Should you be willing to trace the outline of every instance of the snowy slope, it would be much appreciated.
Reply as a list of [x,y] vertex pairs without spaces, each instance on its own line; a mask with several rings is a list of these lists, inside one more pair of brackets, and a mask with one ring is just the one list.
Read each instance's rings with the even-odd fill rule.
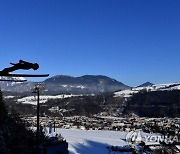
[[112,146],[120,146],[129,145],[122,139],[125,139],[126,132],[108,131],[86,130],[82,130],[62,129],[58,128],[56,132],[57,133],[59,134],[60,133],[66,140],[69,144],[69,148],[70,154],[108,154],[110,153],[107,147]]
[[[50,99],[61,99],[70,97],[81,96],[79,95],[58,95],[54,96],[48,95],[44,95],[40,96],[40,103],[45,103]],[[29,104],[36,105],[37,103],[37,97],[35,96],[28,96],[26,97],[25,97],[17,99],[17,102],[20,103],[25,104]],[[8,98],[10,97],[6,97],[4,98]]]
[[132,96],[132,95],[141,91],[156,91],[171,90],[180,90],[180,83],[170,83],[166,84],[158,84],[149,86],[141,87],[136,87],[131,89],[120,91],[114,93],[114,97],[123,97],[127,98]]
[[12,80],[10,79],[15,80],[25,80],[25,78],[23,77],[8,77],[0,76],[0,79],[8,80]]
[[[0,84],[0,85],[2,89],[9,86],[9,87],[12,86],[17,85],[15,84],[19,84],[22,82],[13,82],[1,81]],[[0,76],[0,80],[24,80],[26,79],[22,77],[8,77]]]

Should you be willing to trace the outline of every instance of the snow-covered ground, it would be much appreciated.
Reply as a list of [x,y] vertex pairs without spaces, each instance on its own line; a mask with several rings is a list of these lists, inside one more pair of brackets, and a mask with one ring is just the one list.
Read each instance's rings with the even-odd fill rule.
[[[44,103],[48,101],[50,99],[61,99],[70,97],[81,96],[79,95],[58,95],[54,96],[48,95],[43,95],[41,96],[40,97],[40,103]],[[18,103],[26,104],[30,104],[35,105],[37,104],[37,97],[35,96],[27,96],[29,97],[25,97],[18,99],[17,100]]]
[[123,97],[127,98],[132,96],[134,94],[139,92],[140,91],[136,91],[128,89],[129,90],[125,90],[119,91],[114,93],[114,97]]
[[[144,141],[146,145],[160,145],[160,143],[155,141],[155,136],[159,136],[162,134],[149,134],[139,130],[128,132],[113,131],[105,130],[88,130],[72,129],[68,129],[56,128],[56,131],[50,134],[48,133],[49,129],[47,126],[45,129],[46,135],[50,137],[55,136],[57,135],[55,134],[61,135],[68,143],[68,148],[69,154],[120,154],[120,152],[110,151],[110,147],[122,147],[126,148],[131,147],[135,148],[137,151],[138,144],[142,141]],[[123,154],[131,154],[131,152],[123,152]],[[131,139],[132,140],[137,143],[130,143]],[[36,127],[32,127],[33,130],[36,131]]]
[[127,98],[132,96],[134,94],[144,90],[147,91],[156,91],[171,90],[180,90],[180,83],[170,83],[166,84],[159,84],[143,87],[136,87],[131,89],[119,91],[114,93],[114,97],[123,97]]
[[10,99],[16,97],[14,96],[4,96],[5,99]]
[[60,85],[65,88],[71,87],[69,88],[76,88],[85,89],[86,87],[82,85],[75,86],[73,85]]
[[127,141],[126,143],[125,140],[126,132],[111,131],[93,130],[80,130],[74,129],[76,130],[70,129],[63,129],[57,128],[56,133],[60,134],[65,138],[69,145],[69,150],[70,154],[108,154],[110,153],[107,147],[112,146],[121,146],[128,145]]

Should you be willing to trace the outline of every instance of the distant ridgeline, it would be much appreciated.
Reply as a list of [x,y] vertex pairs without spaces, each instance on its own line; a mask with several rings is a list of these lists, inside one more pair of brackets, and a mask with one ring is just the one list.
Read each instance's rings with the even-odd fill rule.
[[[50,78],[48,78],[42,82],[45,85],[46,91],[43,92],[46,94],[54,95],[63,93],[68,94],[96,94],[104,92],[113,92],[119,90],[129,89],[130,87],[114,79],[110,78],[106,76],[98,75],[85,75],[80,77],[76,77],[61,75],[57,75]],[[33,87],[34,87],[35,83],[36,82],[13,83],[15,82],[9,83],[11,82],[2,82],[1,81],[0,86],[4,93],[5,91],[5,95],[13,95],[26,94],[30,95]],[[12,81],[12,78],[5,78],[0,77],[0,79],[11,79]],[[16,78],[16,80],[20,80],[20,78]]]
[[174,90],[170,91],[160,91],[144,92],[138,93],[133,96],[127,103],[127,105],[125,108],[124,113],[128,114],[133,112],[139,116],[148,117],[180,117],[180,91],[178,90]]

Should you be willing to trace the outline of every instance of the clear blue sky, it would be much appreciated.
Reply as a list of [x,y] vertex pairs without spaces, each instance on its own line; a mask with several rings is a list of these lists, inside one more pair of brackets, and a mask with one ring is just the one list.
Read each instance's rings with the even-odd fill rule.
[[97,75],[98,74],[105,75],[116,79],[128,85],[133,86],[149,81],[155,83],[164,83],[180,81],[180,0],[89,0],[0,0],[0,44],[1,62],[0,69],[9,66],[9,62],[16,62],[20,59],[40,63],[40,68],[37,72],[30,71],[26,73],[48,73],[52,76],[58,74],[62,74],[74,76],[79,76],[87,74]]

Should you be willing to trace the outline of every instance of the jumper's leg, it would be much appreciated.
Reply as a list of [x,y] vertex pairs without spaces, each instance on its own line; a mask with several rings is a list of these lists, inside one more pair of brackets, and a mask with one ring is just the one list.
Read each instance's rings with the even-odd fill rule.
[[0,72],[2,74],[9,74],[7,73],[12,72],[16,70],[17,70],[17,68],[13,66],[12,67],[6,68],[1,71]]

